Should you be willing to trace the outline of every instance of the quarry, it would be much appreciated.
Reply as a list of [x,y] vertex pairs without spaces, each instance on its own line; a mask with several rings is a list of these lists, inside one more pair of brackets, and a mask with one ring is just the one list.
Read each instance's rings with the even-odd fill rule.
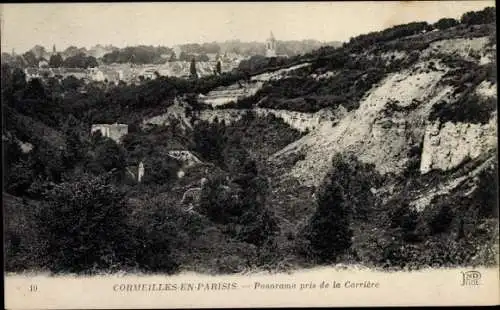
[[[432,23],[417,21],[355,36],[340,45],[323,47],[294,57],[278,57],[273,39],[266,43],[266,57],[257,55],[216,73],[208,62],[191,70],[190,62],[169,61],[167,65],[137,67],[151,76],[136,83],[99,87],[69,80],[61,84],[38,80],[15,68],[2,67],[3,98],[7,124],[2,137],[7,149],[6,200],[9,270],[45,270],[69,272],[122,272],[162,273],[245,274],[253,272],[279,272],[323,266],[361,266],[372,269],[411,271],[426,268],[493,266],[498,262],[497,103],[496,31],[490,8],[466,14],[459,20],[445,18]],[[299,285],[269,281],[254,282],[253,290],[311,289],[313,285],[307,281]],[[334,281],[337,288],[377,288],[377,281]],[[206,286],[210,289],[232,289],[232,285]]]

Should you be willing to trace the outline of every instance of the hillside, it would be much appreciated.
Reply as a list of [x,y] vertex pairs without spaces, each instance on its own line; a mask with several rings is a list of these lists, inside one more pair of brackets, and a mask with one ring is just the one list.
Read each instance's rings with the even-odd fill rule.
[[[38,266],[8,263],[8,269],[39,268],[59,272],[90,272],[119,270],[169,273],[185,270],[213,273],[233,273],[251,270],[286,270],[325,264],[345,263],[392,269],[456,266],[489,266],[498,262],[498,212],[496,33],[494,12],[489,8],[483,11],[466,13],[460,21],[445,19],[432,25],[417,22],[359,36],[338,47],[326,47],[285,60],[255,58],[231,73],[192,80],[164,78],[138,85],[111,88],[92,86],[82,95],[68,87],[19,82],[15,70],[2,80],[3,96],[13,119],[3,131],[8,146],[7,205],[14,222],[32,221],[34,230],[25,235],[11,223],[8,236],[18,245],[9,251],[9,261],[44,261]],[[129,125],[128,132],[119,143],[88,132],[91,124],[98,122],[112,123],[118,121]],[[53,137],[52,145],[33,138],[38,134],[25,128],[31,121],[37,130]],[[21,152],[17,141],[33,143],[33,151]],[[49,241],[28,246],[37,232]],[[143,163],[144,179],[135,174]],[[57,232],[66,231],[67,238],[57,238]],[[63,256],[58,249],[74,248]],[[71,228],[77,224],[85,234]],[[40,105],[28,105],[35,98]],[[14,209],[24,210],[13,217]]]
[[[296,130],[307,132],[304,136],[268,157],[266,165],[272,170],[281,171],[272,173],[270,205],[282,220],[282,230],[297,233],[297,226],[314,213],[314,208],[311,204],[311,193],[322,184],[331,167],[331,159],[337,154],[352,155],[363,164],[373,165],[374,173],[387,180],[372,188],[383,207],[398,195],[395,189],[404,185],[407,204],[422,214],[428,209],[436,213],[435,200],[440,199],[470,199],[477,190],[478,175],[496,165],[497,133],[496,82],[496,45],[491,26],[485,24],[469,26],[460,25],[441,30],[420,33],[378,43],[372,49],[355,52],[355,47],[346,46],[316,60],[305,62],[289,69],[273,71],[254,76],[250,79],[261,83],[241,83],[218,88],[202,98],[203,102],[218,109],[203,109],[197,117],[211,122],[223,120],[228,125],[250,111],[262,116],[272,114]],[[439,181],[427,185],[425,181],[428,175],[439,176]],[[344,57],[344,65],[323,61],[328,57],[333,60]],[[405,186],[401,178],[416,179]],[[371,72],[361,71],[363,67],[370,68]],[[294,164],[285,167],[290,158]]]

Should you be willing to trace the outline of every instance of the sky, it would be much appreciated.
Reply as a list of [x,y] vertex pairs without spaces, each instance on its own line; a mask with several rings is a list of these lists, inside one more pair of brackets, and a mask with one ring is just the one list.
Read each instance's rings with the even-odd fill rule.
[[4,4],[0,5],[1,21],[1,52],[11,52],[13,48],[18,53],[23,53],[38,43],[50,51],[54,43],[59,51],[72,45],[89,48],[97,44],[111,44],[118,47],[122,47],[141,44],[170,46],[186,43],[198,43],[239,39],[243,41],[265,41],[271,30],[277,40],[291,40],[314,39],[325,42],[330,41],[344,41],[359,34],[381,30],[394,25],[416,21],[434,22],[443,17],[459,18],[464,12],[478,10],[488,6],[495,6],[495,1],[390,1],[386,2],[374,1],[354,2],[225,2],[115,3],[58,3]]

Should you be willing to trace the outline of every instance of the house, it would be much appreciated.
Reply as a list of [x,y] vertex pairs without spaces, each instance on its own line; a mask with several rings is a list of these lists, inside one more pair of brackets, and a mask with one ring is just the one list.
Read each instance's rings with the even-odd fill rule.
[[49,64],[47,60],[43,59],[41,59],[38,64],[39,68],[48,68],[49,66]]
[[157,72],[156,68],[148,68],[148,69],[143,70],[141,75],[143,75],[145,79],[156,79],[157,77]]
[[103,82],[106,78],[103,71],[97,68],[91,68],[89,74],[90,78],[92,81]]
[[113,69],[109,69],[107,70],[102,70],[103,74],[105,78],[105,81],[112,82],[116,84],[120,81],[120,75],[118,71]]
[[93,124],[91,128],[91,134],[92,134],[99,131],[100,132],[102,136],[110,138],[116,142],[117,143],[121,143],[121,138],[126,135],[128,134],[128,125],[115,123],[116,124]]

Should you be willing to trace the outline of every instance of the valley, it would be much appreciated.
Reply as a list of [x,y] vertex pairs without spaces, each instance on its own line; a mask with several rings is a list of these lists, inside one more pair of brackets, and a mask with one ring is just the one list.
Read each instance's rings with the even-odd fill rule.
[[[476,13],[480,22],[464,20],[442,28],[425,23],[411,23],[356,37],[340,47],[319,49],[278,65],[270,58],[265,66],[252,72],[237,71],[192,80],[163,77],[137,85],[124,85],[109,89],[89,86],[85,95],[66,85],[55,86],[35,80],[26,82],[19,71],[2,66],[2,104],[10,113],[2,136],[6,151],[6,194],[8,269],[15,271],[30,269],[57,272],[89,272],[125,270],[132,272],[161,272],[242,273],[249,270],[285,271],[324,265],[347,264],[378,268],[411,270],[429,267],[490,266],[498,262],[497,152],[496,31],[487,9]],[[90,132],[92,124],[127,125],[127,133],[118,140]],[[55,238],[61,229],[69,235],[64,238]],[[144,178],[137,178],[139,167],[143,167]],[[83,234],[67,227],[80,227]],[[27,142],[34,147],[21,149]]]

